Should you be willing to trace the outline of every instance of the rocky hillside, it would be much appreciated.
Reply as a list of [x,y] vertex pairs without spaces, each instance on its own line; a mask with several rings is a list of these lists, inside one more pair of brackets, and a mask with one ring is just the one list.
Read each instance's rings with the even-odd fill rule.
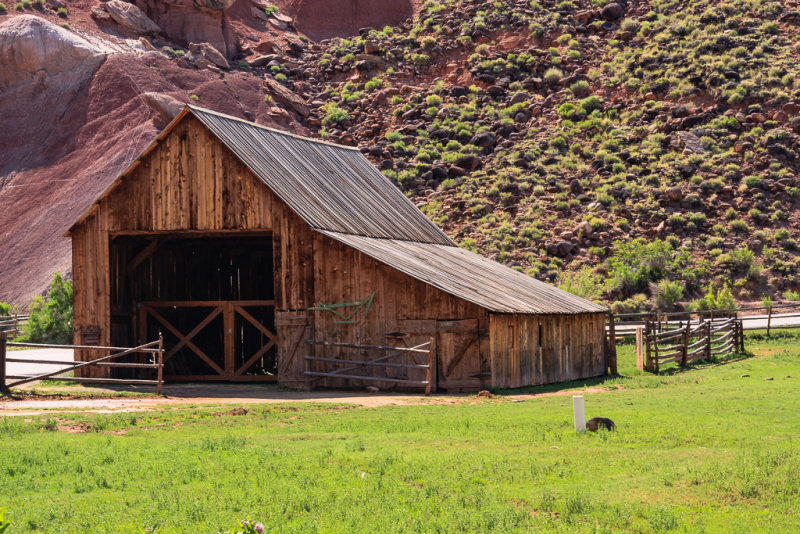
[[0,206],[0,299],[23,303],[44,286],[54,270],[69,270],[69,241],[58,236],[166,122],[179,103],[189,101],[241,117],[358,146],[459,243],[528,273],[625,310],[687,301],[728,283],[739,299],[791,296],[797,290],[800,184],[800,8],[795,2],[772,0],[611,2],[569,1],[375,0],[203,0],[199,2],[51,0],[10,6],[0,18],[0,62],[11,67],[0,74]]

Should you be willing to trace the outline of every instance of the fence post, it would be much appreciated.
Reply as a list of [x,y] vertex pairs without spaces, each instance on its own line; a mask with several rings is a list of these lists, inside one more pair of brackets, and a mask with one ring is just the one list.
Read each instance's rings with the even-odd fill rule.
[[609,322],[609,359],[608,364],[609,372],[612,376],[617,374],[617,353],[616,346],[615,323],[614,315],[612,313],[607,315]]
[[706,360],[709,361],[711,360],[712,339],[711,338],[712,335],[711,330],[711,322],[709,321],[705,323],[706,345],[705,350],[706,348]]
[[7,349],[6,340],[6,332],[0,332],[0,394],[9,394],[10,392],[6,385],[6,347]]
[[16,308],[14,311],[13,328],[12,333],[11,335],[12,339],[16,339],[18,336],[17,337],[18,329],[18,311]]
[[432,386],[433,375],[434,355],[434,338],[431,338],[429,347],[428,356],[428,367],[426,371],[426,383],[427,381],[425,392],[426,396],[431,394]]
[[766,335],[769,339],[770,333],[771,320],[772,310],[772,305],[770,304],[768,308],[768,316],[766,332]]
[[651,352],[651,348],[650,339],[652,332],[652,322],[648,320],[646,323],[645,332],[645,337],[644,341],[646,350],[645,370],[651,372],[654,370],[653,362]]
[[[303,354],[305,356],[307,350],[310,356],[316,356],[315,346],[313,344],[309,345],[306,341],[313,341],[313,333],[311,327],[307,326],[304,330],[302,343],[304,347]],[[311,371],[311,361],[304,357],[304,368],[305,390],[310,392],[313,388],[313,378],[307,373]]]
[[162,395],[163,377],[163,336],[161,332],[159,332],[158,347],[158,363],[157,378],[158,382],[157,387],[157,395]]
[[739,335],[739,344],[740,342],[739,349],[739,353],[741,354],[745,352],[744,343],[744,338],[743,325],[742,321],[738,318],[738,313],[737,316],[736,322],[738,327]]
[[691,324],[688,320],[687,323],[682,336],[681,361],[680,366],[687,366],[688,349]]
[[644,349],[643,345],[644,339],[644,329],[641,327],[636,327],[636,365],[638,370],[644,370]]

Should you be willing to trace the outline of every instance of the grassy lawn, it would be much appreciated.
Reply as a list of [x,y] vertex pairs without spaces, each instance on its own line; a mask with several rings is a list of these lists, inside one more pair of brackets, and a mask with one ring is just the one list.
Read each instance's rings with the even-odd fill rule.
[[174,408],[155,412],[104,415],[74,414],[0,420],[0,502],[12,524],[8,532],[134,532],[157,525],[161,532],[215,532],[234,528],[238,520],[249,516],[273,532],[772,532],[800,532],[800,346],[796,338],[747,342],[756,356],[653,376],[634,370],[632,345],[620,346],[620,377],[571,385],[602,385],[615,390],[586,396],[587,416],[606,416],[617,422],[617,432],[576,435],[572,428],[571,396],[544,396],[525,400],[469,398],[466,402],[366,408],[318,404],[228,406],[215,409]]

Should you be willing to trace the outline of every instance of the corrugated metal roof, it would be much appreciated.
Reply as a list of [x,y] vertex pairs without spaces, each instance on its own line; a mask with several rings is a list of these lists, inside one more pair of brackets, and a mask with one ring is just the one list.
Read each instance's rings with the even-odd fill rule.
[[607,308],[525,275],[489,259],[455,246],[368,237],[328,231],[320,232],[414,278],[493,312],[535,314],[566,314],[606,312]]
[[450,245],[454,244],[445,233],[428,219],[392,182],[381,173],[356,149],[310,139],[267,128],[232,117],[189,105],[190,112],[204,124],[283,201],[288,205],[313,228],[351,234]]

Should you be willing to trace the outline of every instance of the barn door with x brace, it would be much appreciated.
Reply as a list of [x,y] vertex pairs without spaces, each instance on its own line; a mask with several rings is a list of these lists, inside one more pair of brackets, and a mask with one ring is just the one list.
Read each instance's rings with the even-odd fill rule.
[[265,324],[271,324],[275,301],[152,301],[139,304],[139,319],[140,337],[153,334],[149,331],[163,331],[167,351],[164,358],[166,379],[173,380],[275,381],[275,348],[278,337]]

